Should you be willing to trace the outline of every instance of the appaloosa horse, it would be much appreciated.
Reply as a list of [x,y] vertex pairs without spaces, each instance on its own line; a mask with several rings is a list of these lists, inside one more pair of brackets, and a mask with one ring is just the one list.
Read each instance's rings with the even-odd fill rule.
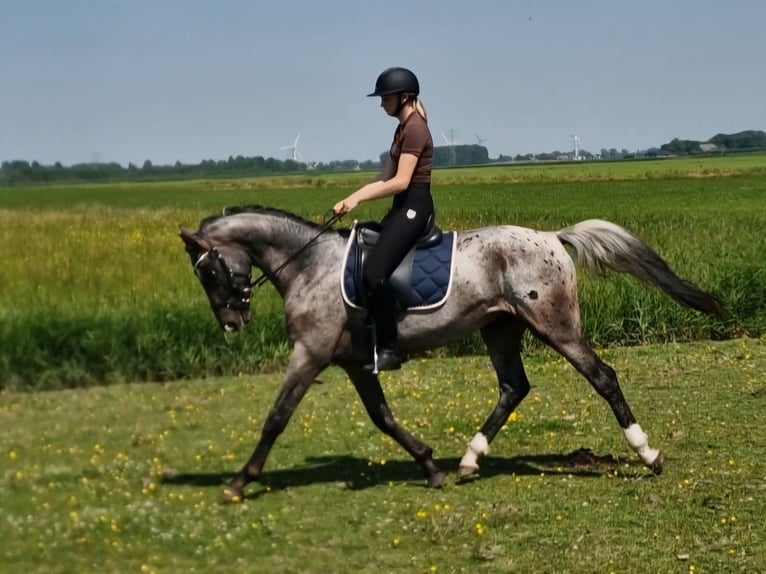
[[[578,299],[575,263],[565,247],[573,249],[581,266],[598,273],[610,269],[626,273],[656,286],[678,302],[708,314],[723,316],[724,308],[716,298],[677,276],[653,250],[620,226],[601,220],[587,220],[558,231],[541,231],[515,226],[498,226],[455,232],[449,291],[442,304],[405,312],[398,323],[400,352],[406,354],[440,347],[480,330],[499,382],[499,400],[484,424],[470,442],[457,470],[461,477],[478,471],[478,456],[487,454],[489,444],[531,388],[521,362],[521,340],[526,330],[564,356],[608,402],[631,448],[657,475],[662,471],[663,454],[651,446],[622,394],[615,371],[598,357],[583,337]],[[432,459],[432,449],[398,425],[389,409],[377,376],[362,367],[370,360],[370,348],[366,332],[366,313],[349,304],[343,293],[344,260],[350,235],[348,230],[336,231],[281,210],[253,206],[224,210],[224,215],[203,219],[197,232],[183,228],[180,234],[218,322],[225,331],[240,331],[249,321],[253,286],[269,279],[283,298],[287,329],[292,348],[285,379],[251,458],[226,487],[228,499],[241,500],[247,484],[260,478],[268,454],[309,387],[324,369],[334,363],[346,371],[374,424],[398,442],[424,468],[430,488],[442,486],[445,476]],[[263,276],[254,284],[251,279],[252,266],[261,269]]]

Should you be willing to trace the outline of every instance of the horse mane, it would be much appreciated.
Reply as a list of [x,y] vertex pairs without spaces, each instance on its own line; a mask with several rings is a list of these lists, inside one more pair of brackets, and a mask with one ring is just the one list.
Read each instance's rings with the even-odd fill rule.
[[200,223],[200,230],[214,222],[222,218],[243,213],[252,213],[276,216],[280,218],[316,229],[320,229],[321,225],[290,212],[282,209],[257,205],[244,205],[240,206],[227,206],[223,208],[221,215],[215,215],[204,218]]

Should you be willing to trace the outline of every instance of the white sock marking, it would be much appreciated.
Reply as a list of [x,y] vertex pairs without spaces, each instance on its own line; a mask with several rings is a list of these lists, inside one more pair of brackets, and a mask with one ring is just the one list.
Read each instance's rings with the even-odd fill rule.
[[659,450],[650,448],[648,444],[648,437],[641,427],[638,423],[634,423],[626,429],[623,429],[625,436],[630,446],[639,456],[645,464],[649,465],[654,462],[659,454]]
[[463,467],[478,468],[477,460],[479,455],[485,455],[489,453],[489,445],[484,433],[478,432],[472,439],[469,444],[466,452],[460,462],[460,466]]

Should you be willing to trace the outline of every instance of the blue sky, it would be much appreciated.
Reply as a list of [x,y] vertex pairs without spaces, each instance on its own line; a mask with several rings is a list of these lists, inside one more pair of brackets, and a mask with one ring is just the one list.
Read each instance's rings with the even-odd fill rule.
[[69,164],[92,160],[160,164],[225,158],[230,155],[288,157],[280,149],[302,133],[298,146],[305,160],[373,159],[387,148],[396,122],[382,112],[376,99],[366,97],[381,69],[395,65],[410,67],[419,76],[434,138],[443,143],[442,130],[459,143],[476,143],[476,134],[485,139],[491,156],[572,149],[570,134],[578,133],[584,148],[597,153],[602,147],[642,149],[677,138],[705,139],[719,132],[766,128],[765,2],[761,0],[636,1],[392,0],[209,0],[1,0],[0,5],[0,160],[22,159]]

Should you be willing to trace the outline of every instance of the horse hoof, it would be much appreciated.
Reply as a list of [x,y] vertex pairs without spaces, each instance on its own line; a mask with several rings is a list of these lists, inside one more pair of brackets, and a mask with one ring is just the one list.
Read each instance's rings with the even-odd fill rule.
[[459,479],[463,479],[478,474],[479,468],[478,466],[459,465],[457,473]]
[[438,489],[443,487],[446,476],[445,472],[439,471],[429,476],[427,485],[429,489],[430,488]]
[[243,502],[245,498],[243,489],[239,487],[228,485],[223,490],[221,497],[223,503],[237,504]]
[[655,475],[659,475],[662,473],[664,461],[664,456],[662,452],[660,452],[653,462],[648,466]]

